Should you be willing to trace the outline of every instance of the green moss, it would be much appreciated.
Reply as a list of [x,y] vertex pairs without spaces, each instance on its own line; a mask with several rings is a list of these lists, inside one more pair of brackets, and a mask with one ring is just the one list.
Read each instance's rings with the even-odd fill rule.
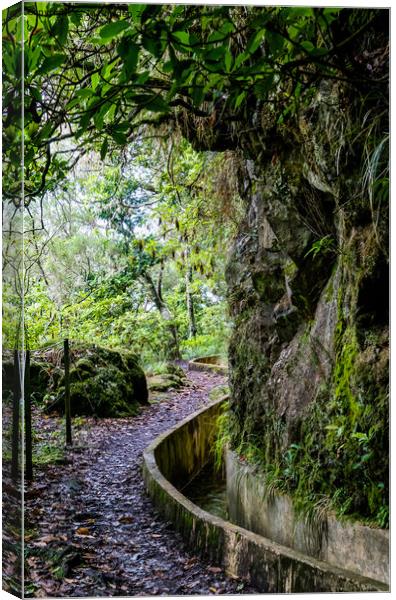
[[355,328],[347,324],[341,317],[336,328],[336,357],[331,381],[319,389],[315,402],[307,407],[297,436],[297,442],[282,450],[284,424],[267,404],[260,416],[265,425],[263,434],[255,433],[246,417],[243,428],[235,425],[235,415],[222,417],[218,442],[221,448],[221,440],[232,441],[233,448],[247,461],[259,467],[265,475],[268,491],[275,490],[292,495],[296,510],[311,522],[319,524],[327,510],[334,510],[339,518],[349,518],[386,527],[388,522],[388,461],[383,449],[387,447],[388,426],[387,421],[387,348],[383,349],[382,354],[369,346],[363,353],[358,343]]
[[[96,346],[87,346],[72,343],[70,378],[70,398],[72,415],[95,415],[101,417],[126,416],[135,415],[138,411],[138,405],[147,402],[148,393],[145,376],[138,363],[136,356],[132,353],[104,348]],[[45,398],[46,410],[63,412],[65,395],[64,380],[64,373],[50,388]]]
[[148,387],[151,392],[164,392],[170,389],[179,388],[185,385],[185,377],[181,378],[179,375],[168,373],[165,374],[148,377]]
[[267,302],[275,302],[281,298],[285,290],[284,281],[280,267],[278,267],[278,272],[276,273],[272,272],[268,273],[264,271],[252,273],[252,284],[258,295]]
[[95,365],[94,365],[93,361],[87,358],[80,358],[76,363],[76,370],[77,370],[81,372],[86,372],[90,374],[94,373],[95,369]]
[[357,398],[356,391],[352,388],[356,373],[356,360],[359,353],[359,349],[357,343],[355,330],[349,326],[336,340],[336,359],[333,377],[334,384],[333,403],[334,408],[341,408],[348,413],[352,429],[360,413],[360,407]]
[[226,384],[218,386],[217,386],[211,389],[209,393],[209,398],[214,401],[219,399],[229,394],[229,386]]
[[230,424],[229,411],[229,402],[224,402],[221,406],[222,414],[219,415],[216,420],[216,432],[217,432],[213,448],[214,456],[214,465],[216,470],[221,470],[224,465],[224,459],[223,461],[225,447],[229,444],[231,440],[229,422]]
[[296,274],[298,270],[298,268],[294,261],[290,259],[288,259],[284,266],[284,271],[285,275],[289,280],[293,278]]

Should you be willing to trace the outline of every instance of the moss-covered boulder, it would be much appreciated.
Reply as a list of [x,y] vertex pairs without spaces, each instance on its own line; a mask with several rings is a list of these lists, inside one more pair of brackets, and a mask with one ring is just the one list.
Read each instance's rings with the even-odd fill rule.
[[148,377],[148,388],[151,395],[156,392],[160,393],[165,392],[171,389],[177,389],[187,385],[187,380],[186,375],[183,369],[179,366],[171,362],[168,362],[158,368],[153,370]]
[[[132,353],[122,350],[112,350],[98,346],[88,346],[80,344],[71,346],[70,385],[71,415],[92,415],[100,417],[112,417],[133,415],[137,413],[139,405],[148,403],[148,391],[145,375],[138,362],[138,358]],[[62,370],[60,377],[51,381],[49,389],[43,400],[47,412],[56,411],[62,413],[64,409],[65,389],[65,378]]]
[[[32,360],[30,367],[30,381],[33,399],[42,399],[50,385],[52,379],[60,378],[61,370],[46,360]],[[14,359],[12,353],[3,353],[2,362],[2,378],[3,390],[8,392],[13,390],[15,385],[14,378]]]
[[49,386],[51,381],[58,381],[62,373],[61,369],[45,361],[32,361],[30,367],[30,384],[32,389],[33,397],[42,398],[45,394]]
[[155,375],[148,378],[148,387],[150,391],[156,391],[160,392],[170,390],[168,389],[180,388],[185,384],[185,380],[176,375],[168,373],[167,374]]

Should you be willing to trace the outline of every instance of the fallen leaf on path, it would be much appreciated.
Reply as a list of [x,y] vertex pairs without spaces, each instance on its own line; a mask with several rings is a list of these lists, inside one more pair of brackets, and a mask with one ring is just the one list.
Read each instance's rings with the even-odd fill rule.
[[76,534],[85,536],[90,535],[90,531],[89,528],[85,527],[81,527],[76,530]]
[[34,542],[33,541],[32,546],[39,548],[44,548],[48,546],[47,542],[43,542],[37,541],[39,542]]
[[33,567],[39,563],[39,559],[36,557],[29,557],[27,560],[28,565],[31,567]]
[[124,516],[119,519],[120,524],[121,523],[132,523],[134,520],[134,518],[130,516]]
[[211,566],[206,569],[212,573],[220,573],[222,572],[222,568],[214,566]]
[[101,572],[105,572],[109,573],[113,571],[113,569],[110,565],[102,564],[101,565],[97,565],[99,568]]
[[39,539],[40,542],[45,542],[46,544],[57,541],[67,541],[67,536],[63,535],[54,535],[50,534],[44,536]]
[[188,584],[187,585],[188,588],[192,588],[197,586],[201,584],[201,581],[199,580],[192,582]]

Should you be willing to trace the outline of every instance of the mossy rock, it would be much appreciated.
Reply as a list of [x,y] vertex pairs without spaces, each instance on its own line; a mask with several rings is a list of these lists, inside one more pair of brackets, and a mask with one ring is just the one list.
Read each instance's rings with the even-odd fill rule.
[[180,379],[185,381],[186,377],[184,370],[179,366],[171,362],[168,362],[166,366],[167,366],[167,373],[171,375],[176,375]]
[[2,360],[2,386],[3,392],[7,391],[12,391],[13,387],[13,379],[14,369],[13,360],[12,356],[7,353],[3,353]]
[[[148,390],[145,376],[143,371],[139,365],[137,356],[130,352],[121,350],[112,350],[97,346],[87,346],[80,344],[72,344],[71,349],[70,392],[71,412],[73,416],[78,415],[92,415],[100,417],[110,417],[129,416],[138,413],[139,405],[148,403]],[[55,411],[63,413],[65,396],[65,374],[61,370],[61,375],[54,379],[44,399],[44,405],[48,412]]]
[[[32,391],[41,398],[45,393],[48,387],[54,368],[50,363],[42,361],[36,361],[32,360],[30,367],[30,383]],[[13,358],[8,356],[6,357],[3,356],[2,370],[3,374],[3,388],[6,390],[13,390],[14,382],[14,367]]]
[[166,364],[162,364],[158,367],[154,368],[151,375],[148,376],[148,386],[150,393],[157,392],[165,392],[171,389],[177,389],[186,385],[186,375],[183,369],[179,366],[172,362],[167,362]]
[[176,374],[166,373],[167,374],[157,375],[148,378],[148,387],[151,392],[164,392],[170,389],[174,389],[182,387],[185,385],[185,377],[182,378]]
[[80,358],[76,363],[76,369],[77,369],[82,372],[86,372],[92,375],[95,371],[95,366],[93,363],[93,361],[87,358]]

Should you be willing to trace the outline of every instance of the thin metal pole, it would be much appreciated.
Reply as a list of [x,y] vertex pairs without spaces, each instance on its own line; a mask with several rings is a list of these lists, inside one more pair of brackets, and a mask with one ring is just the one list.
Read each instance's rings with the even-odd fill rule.
[[70,363],[69,344],[69,340],[65,338],[64,343],[64,356],[65,378],[65,411],[66,433],[66,445],[72,445],[71,417],[70,402]]
[[28,349],[26,352],[24,381],[25,389],[24,401],[25,409],[25,476],[28,481],[33,481],[32,442],[32,426],[31,403],[30,374],[30,352]]
[[14,350],[13,382],[13,400],[12,423],[12,448],[11,471],[11,476],[15,481],[18,477],[19,455],[19,434],[20,430],[19,425],[20,401],[21,397],[20,376],[19,367],[19,357],[18,350]]

